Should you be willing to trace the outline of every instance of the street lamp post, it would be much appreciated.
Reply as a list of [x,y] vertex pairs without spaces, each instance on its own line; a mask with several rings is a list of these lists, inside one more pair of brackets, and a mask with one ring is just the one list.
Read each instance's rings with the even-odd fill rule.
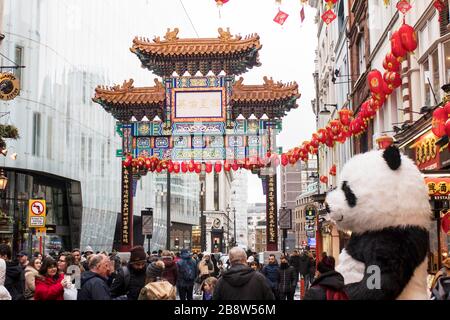
[[227,214],[227,252],[229,251],[230,241],[230,217],[229,217],[231,209],[228,203],[226,210]]
[[236,232],[236,208],[233,208],[234,218],[234,241],[233,245],[235,246],[237,245]]
[[170,213],[171,207],[170,208],[171,202],[171,176],[169,171],[167,169],[167,211],[166,215],[167,219],[167,230],[166,245],[166,249],[170,251],[170,245],[171,237],[170,233],[171,225],[171,216],[170,218],[171,211]]
[[201,233],[200,238],[201,236],[201,250],[202,252],[206,251],[206,226],[204,212],[204,194],[205,196],[204,184],[205,183],[201,182],[200,199],[200,205],[201,215],[200,219]]

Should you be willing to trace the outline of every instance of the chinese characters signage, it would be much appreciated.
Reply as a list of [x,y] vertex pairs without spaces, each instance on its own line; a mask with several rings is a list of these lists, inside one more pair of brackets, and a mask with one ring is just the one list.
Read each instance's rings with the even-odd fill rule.
[[266,181],[267,185],[266,200],[266,225],[267,247],[267,251],[278,251],[277,221],[277,200],[276,175],[268,175]]
[[132,243],[133,213],[132,206],[132,173],[130,169],[124,166],[122,168],[122,214],[121,218],[122,226],[122,233],[121,240],[122,250],[126,250],[126,248],[131,248],[133,244]]
[[425,183],[427,184],[428,192],[429,196],[437,200],[443,199],[444,200],[448,199],[449,193],[450,195],[450,178],[425,178]]

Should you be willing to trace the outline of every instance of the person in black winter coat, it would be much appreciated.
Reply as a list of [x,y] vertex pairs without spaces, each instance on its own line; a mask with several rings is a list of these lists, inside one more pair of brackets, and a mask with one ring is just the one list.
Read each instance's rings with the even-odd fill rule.
[[6,244],[0,244],[0,258],[4,259],[6,264],[6,268],[5,281],[4,285],[6,289],[7,289],[11,296],[12,300],[24,300],[24,288],[25,282],[24,269],[20,265],[18,261],[15,262],[11,261],[12,252],[10,246]]
[[126,294],[129,300],[138,300],[141,289],[145,286],[145,281],[147,265],[146,261],[147,259],[145,251],[142,246],[136,246],[131,249],[130,260],[128,266],[119,269],[111,285],[111,289],[110,290],[112,298],[115,298]]
[[288,261],[286,256],[282,256],[280,259],[279,277],[278,292],[280,300],[294,300],[294,296],[298,278],[298,274],[294,267],[289,265]]
[[229,253],[229,259],[231,263],[230,269],[226,271],[216,284],[213,296],[213,300],[274,300],[275,298],[272,291],[263,275],[247,266],[247,256],[244,250],[238,247],[233,247]]
[[[110,290],[107,284],[107,279],[111,270],[110,269],[110,261],[108,257],[101,254],[92,256],[89,263],[89,271],[82,272],[81,279],[81,288],[78,293],[77,300],[111,300]],[[119,299],[123,301],[123,296]]]
[[[328,300],[326,295],[334,294],[333,300],[335,296],[342,297],[346,296],[343,292],[344,286],[344,279],[342,275],[334,270],[334,257],[328,256],[319,263],[317,268],[316,277],[313,282],[310,289],[306,293],[303,300]],[[338,298],[341,299],[346,299],[344,298]]]
[[263,268],[261,272],[266,278],[269,285],[273,292],[274,296],[278,299],[279,293],[278,295],[279,274],[279,266],[277,261],[275,255],[271,254],[270,256],[269,254],[269,263],[265,266]]

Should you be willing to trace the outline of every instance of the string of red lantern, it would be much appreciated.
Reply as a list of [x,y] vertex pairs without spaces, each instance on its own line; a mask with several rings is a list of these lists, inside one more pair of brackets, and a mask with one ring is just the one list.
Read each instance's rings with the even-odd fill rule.
[[[300,160],[307,162],[309,154],[317,154],[319,145],[325,145],[332,149],[335,145],[337,141],[342,144],[349,138],[353,136],[357,137],[362,134],[367,130],[369,122],[383,106],[386,99],[393,91],[401,86],[402,82],[400,72],[401,64],[406,58],[408,53],[412,53],[417,47],[417,40],[414,28],[403,22],[402,26],[391,36],[391,51],[386,56],[383,62],[384,74],[382,75],[380,71],[375,69],[369,72],[367,78],[369,88],[372,96],[362,104],[357,115],[353,118],[353,111],[345,108],[338,111],[338,119],[331,120],[325,128],[318,129],[316,133],[313,133],[310,141],[306,141],[302,143],[301,147],[296,147],[281,155],[281,165],[286,166],[289,162],[293,165]],[[439,113],[439,117],[433,117],[433,132],[441,135],[445,134],[445,128],[450,134],[450,102],[447,103],[445,111],[435,111],[435,113]],[[331,175],[336,175],[336,166],[333,165],[329,173]],[[319,180],[323,183],[328,183],[327,176],[322,176]]]

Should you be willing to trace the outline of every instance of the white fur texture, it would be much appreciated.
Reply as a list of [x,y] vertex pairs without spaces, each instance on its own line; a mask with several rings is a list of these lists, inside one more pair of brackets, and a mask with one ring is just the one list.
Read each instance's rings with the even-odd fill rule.
[[335,270],[340,273],[344,276],[344,281],[345,285],[353,283],[359,282],[363,279],[365,270],[365,264],[354,259],[347,253],[344,248],[339,256],[338,264]]
[[[401,155],[401,166],[396,170],[391,170],[383,157],[383,150],[379,150],[357,155],[348,161],[342,171],[338,188],[327,195],[326,200],[330,208],[330,217],[341,230],[350,230],[357,233],[379,230],[387,227],[404,226],[420,226],[429,230],[431,213],[427,190],[424,180],[415,164],[405,155]],[[357,197],[356,207],[350,208],[341,187],[343,181],[347,181],[349,186]]]

